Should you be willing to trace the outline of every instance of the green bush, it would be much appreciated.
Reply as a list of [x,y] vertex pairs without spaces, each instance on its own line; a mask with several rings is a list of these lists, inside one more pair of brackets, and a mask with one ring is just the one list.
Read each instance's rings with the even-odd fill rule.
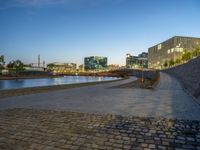
[[168,67],[168,61],[165,61],[165,63],[163,65],[165,68]]
[[200,47],[196,47],[194,51],[192,52],[192,56],[195,57],[200,56]]
[[182,54],[182,59],[183,61],[187,61],[191,59],[192,57],[192,53],[186,50],[185,49],[183,56]]
[[177,58],[175,61],[175,64],[177,64],[181,63],[181,59]]
[[172,58],[169,62],[169,66],[173,66],[175,63],[173,59]]

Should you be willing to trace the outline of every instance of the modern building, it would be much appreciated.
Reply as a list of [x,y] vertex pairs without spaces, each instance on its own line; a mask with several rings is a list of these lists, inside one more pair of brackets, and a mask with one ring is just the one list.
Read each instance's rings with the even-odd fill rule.
[[52,71],[59,74],[60,72],[61,74],[75,72],[77,71],[77,65],[74,63],[51,63],[47,65],[47,70]]
[[87,71],[99,71],[106,70],[107,68],[107,57],[93,56],[89,57],[85,57],[84,60],[84,70]]
[[148,53],[144,52],[143,52],[137,56],[132,56],[134,55],[127,54],[126,61],[126,68],[133,69],[134,69],[148,68]]
[[80,72],[84,72],[84,65],[82,63],[80,66],[79,64],[78,71]]
[[108,70],[111,71],[120,69],[120,66],[116,64],[111,64],[109,65],[108,66]]
[[44,64],[40,66],[36,63],[32,63],[30,64],[26,64],[24,65],[24,69],[27,71],[45,71],[46,69]]
[[175,36],[163,42],[149,48],[148,51],[148,64],[149,68],[160,69],[164,68],[164,63],[171,60],[176,61],[176,59],[181,59],[181,57],[185,50],[193,51],[196,47],[200,45],[200,38],[191,37]]
[[24,68],[26,71],[45,71],[45,68],[43,67],[34,66],[30,65],[25,65]]

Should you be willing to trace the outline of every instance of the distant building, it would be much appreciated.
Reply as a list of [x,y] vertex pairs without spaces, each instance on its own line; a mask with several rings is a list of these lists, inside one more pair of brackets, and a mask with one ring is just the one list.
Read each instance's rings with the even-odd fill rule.
[[109,65],[108,66],[108,70],[116,70],[120,69],[120,66],[115,64],[111,64]]
[[101,71],[107,69],[107,57],[93,56],[89,57],[85,57],[84,60],[84,70],[87,71]]
[[4,75],[8,75],[9,74],[9,70],[7,69],[2,69],[4,70],[0,70],[0,74]]
[[82,64],[81,65],[80,64],[78,68],[79,72],[84,72],[84,65]]
[[148,68],[148,53],[144,52],[143,52],[137,56],[132,56],[134,55],[127,54],[126,61],[126,68],[133,69],[134,69]]
[[33,63],[31,64],[25,64],[24,67],[25,71],[45,71],[45,67],[40,66],[40,67],[36,65]]
[[61,74],[75,72],[77,71],[77,65],[74,63],[51,63],[47,65],[47,70],[52,71],[56,73],[63,73]]
[[190,37],[175,36],[163,42],[149,48],[148,51],[148,64],[149,68],[161,69],[164,67],[164,63],[167,61],[170,61],[171,59],[175,61],[177,59],[181,59],[182,53],[183,55],[184,50],[188,50],[193,51],[199,44],[200,46],[200,38]]

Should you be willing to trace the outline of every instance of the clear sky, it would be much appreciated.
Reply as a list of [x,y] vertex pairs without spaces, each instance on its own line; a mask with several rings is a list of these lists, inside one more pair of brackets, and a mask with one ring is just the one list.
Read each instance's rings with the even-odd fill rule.
[[14,59],[20,59],[26,63],[37,62],[37,55],[41,54],[41,59],[47,62],[74,62],[79,64],[83,63],[83,58],[86,56],[96,55],[107,56],[109,63],[124,65],[126,53],[130,53],[136,55],[143,51],[148,51],[148,48],[175,35],[191,36],[200,37],[200,0],[0,0],[0,55],[5,55],[7,62]]

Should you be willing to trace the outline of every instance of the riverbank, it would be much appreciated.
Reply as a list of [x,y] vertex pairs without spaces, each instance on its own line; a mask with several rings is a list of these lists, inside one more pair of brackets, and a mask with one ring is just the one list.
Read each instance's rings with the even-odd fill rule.
[[115,73],[111,73],[107,72],[108,73],[83,73],[73,74],[75,73],[71,74],[73,73],[69,74],[62,74],[54,75],[50,74],[36,75],[22,75],[24,74],[20,75],[3,75],[5,76],[0,75],[0,80],[11,80],[26,79],[32,79],[47,78],[55,78],[67,76],[88,76],[103,77],[122,77],[122,75],[120,74]]
[[94,82],[80,83],[70,84],[56,85],[48,86],[34,87],[26,88],[16,89],[0,90],[0,98],[10,97],[17,96],[32,94],[38,93],[42,93],[47,92],[60,90],[74,88],[86,86],[90,86],[98,84],[108,83],[122,80],[126,79],[128,78],[122,78],[117,80],[101,81]]

